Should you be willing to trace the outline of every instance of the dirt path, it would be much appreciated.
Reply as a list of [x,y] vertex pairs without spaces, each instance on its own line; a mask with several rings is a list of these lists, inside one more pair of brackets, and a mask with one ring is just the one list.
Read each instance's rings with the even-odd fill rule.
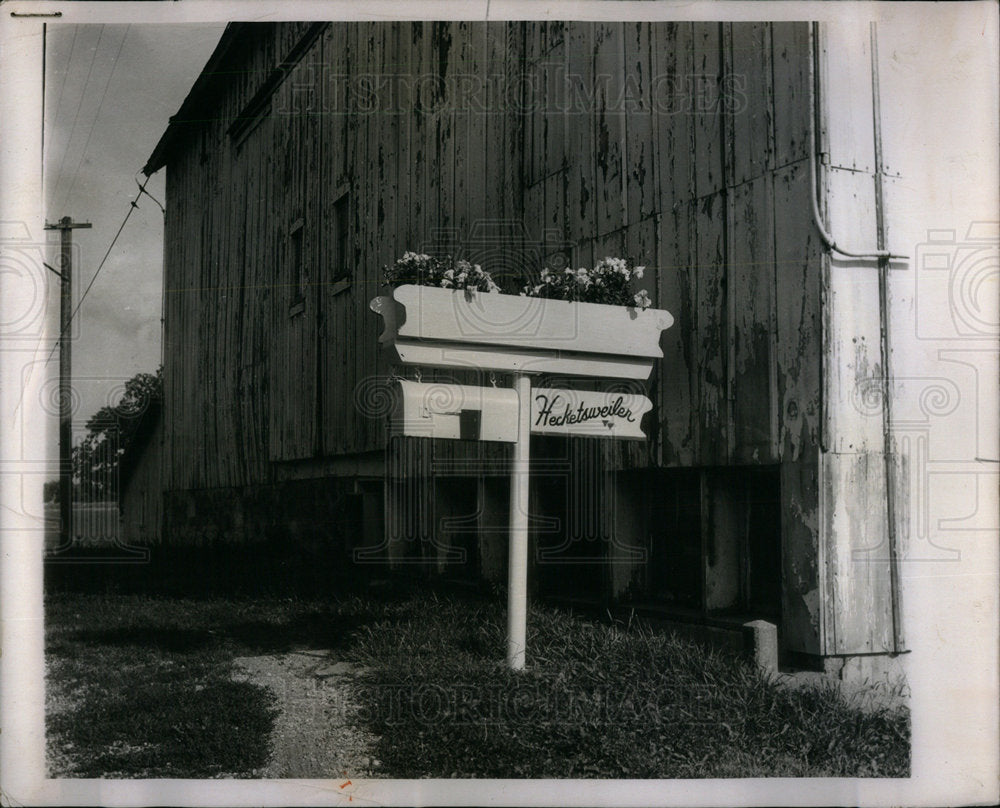
[[309,778],[378,777],[380,764],[373,752],[377,737],[353,725],[358,706],[352,695],[352,681],[359,671],[347,663],[337,661],[332,652],[311,649],[279,654],[235,659],[234,678],[269,687],[276,697],[279,713],[271,736],[272,750],[267,765],[258,775],[264,778]]

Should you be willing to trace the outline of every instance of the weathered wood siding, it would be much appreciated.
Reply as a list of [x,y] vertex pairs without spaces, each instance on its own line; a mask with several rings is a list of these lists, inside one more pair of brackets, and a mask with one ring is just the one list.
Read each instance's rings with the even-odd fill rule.
[[[523,29],[519,24],[421,23],[329,25],[317,36],[309,23],[251,26],[220,72],[211,111],[169,157],[166,244],[165,357],[168,489],[254,485],[274,478],[274,463],[381,449],[385,432],[366,404],[366,391],[388,372],[377,352],[378,319],[366,307],[379,288],[381,268],[407,249],[462,252],[484,262],[510,263],[523,246],[504,237],[520,219],[521,119],[492,88],[509,93],[520,65]],[[336,203],[347,195],[349,282],[337,282]],[[291,54],[295,62],[275,81],[274,68]]]
[[[381,267],[409,249],[464,255],[501,274],[535,273],[542,267],[589,266],[605,255],[625,255],[648,268],[642,285],[677,321],[663,336],[664,356],[649,385],[657,413],[648,444],[608,442],[599,449],[605,468],[782,465],[783,629],[791,647],[816,654],[821,648],[819,478],[823,278],[822,249],[810,216],[808,160],[808,26],[804,23],[554,23],[332,23],[318,31],[309,23],[248,26],[217,72],[202,123],[177,142],[169,157],[165,303],[166,489],[178,490],[267,484],[292,462],[382,450],[385,444],[376,387],[389,371],[376,351],[380,321],[366,308],[379,286]],[[348,236],[339,242],[337,220],[347,199]],[[435,459],[463,456],[462,449],[434,446]],[[472,476],[485,454],[477,447],[467,468]],[[350,281],[339,279],[343,250]]]
[[523,160],[526,237],[552,265],[588,265],[606,255],[625,255],[648,268],[644,283],[659,306],[672,311],[678,322],[664,334],[664,357],[652,384],[659,415],[655,439],[646,445],[618,445],[619,462],[632,465],[701,466],[795,461],[818,440],[821,251],[809,219],[807,156],[807,26],[795,23],[554,23],[529,27],[525,41],[528,102]]
[[[308,24],[261,25],[232,57],[231,80],[220,82],[213,117],[170,158],[167,239],[167,370],[171,441],[185,461],[168,464],[172,487],[239,485],[268,478],[270,462],[379,449],[384,439],[376,421],[356,406],[355,388],[383,368],[377,353],[378,320],[366,309],[384,265],[409,248],[460,252],[507,272],[537,272],[540,266],[587,265],[607,254],[625,254],[649,267],[643,285],[678,321],[664,336],[665,357],[653,380],[659,415],[655,438],[646,446],[621,444],[631,464],[700,465],[794,461],[818,439],[819,249],[809,224],[806,161],[806,26],[788,23],[420,23],[330,25],[304,49],[270,94],[259,120],[237,139],[226,133],[240,116],[260,113],[246,105],[310,29]],[[336,284],[335,204],[345,193],[348,197],[350,284]]]
[[123,480],[120,493],[121,535],[128,545],[155,545],[162,541],[163,515],[163,422],[158,418],[151,434],[143,439],[145,444],[137,453],[134,466],[130,468],[127,479]]
[[[808,26],[803,23],[556,23],[532,25],[525,38],[526,87],[535,92],[524,127],[524,216],[527,238],[555,267],[588,265],[606,255],[625,255],[648,268],[644,283],[658,306],[671,311],[677,322],[663,336],[664,357],[650,382],[658,417],[648,444],[609,443],[603,448],[607,466],[621,468],[657,466],[704,468],[748,464],[781,464],[783,585],[782,626],[789,647],[816,654],[823,648],[819,545],[819,471],[822,346],[822,247],[810,217],[808,157]],[[730,592],[716,589],[725,574],[719,562],[739,541],[724,529],[732,491],[703,484],[702,525],[720,551],[703,557],[703,607],[728,604]]]

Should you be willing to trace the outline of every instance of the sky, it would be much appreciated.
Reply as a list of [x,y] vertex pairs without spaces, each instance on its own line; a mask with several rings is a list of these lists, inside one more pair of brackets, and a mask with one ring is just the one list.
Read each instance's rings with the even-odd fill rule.
[[[209,57],[226,25],[218,24],[48,25],[46,41],[44,152],[45,219],[51,223],[65,216],[92,223],[92,229],[74,229],[74,299],[78,300],[98,268],[126,214],[144,176],[139,173]],[[73,377],[79,402],[74,417],[77,439],[87,418],[120,395],[123,382],[139,372],[154,372],[161,361],[162,236],[163,215],[155,201],[143,195],[79,310],[73,329]],[[48,311],[53,329],[58,330],[59,283],[51,283]],[[163,170],[152,177],[145,190],[165,205]],[[58,370],[57,354],[45,368],[51,379]],[[58,248],[50,250],[50,263],[58,257]],[[50,230],[49,236],[58,243],[58,233]]]

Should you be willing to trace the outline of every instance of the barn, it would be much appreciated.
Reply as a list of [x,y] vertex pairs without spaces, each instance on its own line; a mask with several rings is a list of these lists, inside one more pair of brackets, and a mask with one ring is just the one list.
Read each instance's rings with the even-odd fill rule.
[[[146,486],[129,494],[142,535],[126,536],[131,543],[231,548],[244,554],[276,540],[338,561],[349,574],[422,575],[478,586],[505,580],[509,448],[483,443],[388,437],[385,424],[389,381],[412,372],[391,366],[378,347],[381,324],[368,305],[380,291],[382,269],[408,250],[465,257],[502,277],[532,278],[543,268],[588,267],[604,256],[622,256],[647,267],[643,282],[654,304],[676,318],[661,340],[663,355],[643,389],[654,403],[643,442],[533,437],[530,581],[534,595],[580,603],[629,606],[714,632],[762,618],[778,626],[783,659],[829,670],[882,664],[903,650],[896,516],[905,497],[905,474],[887,444],[889,406],[879,406],[890,374],[887,335],[887,201],[895,177],[882,165],[875,30],[844,31],[812,22],[476,22],[232,23],[143,169],[147,175],[166,169],[164,281],[164,398]],[[456,375],[464,383],[507,385],[471,371]]]

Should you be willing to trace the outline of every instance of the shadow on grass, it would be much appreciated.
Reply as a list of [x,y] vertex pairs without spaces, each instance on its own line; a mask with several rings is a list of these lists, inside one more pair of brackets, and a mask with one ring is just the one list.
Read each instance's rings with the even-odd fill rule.
[[64,708],[47,714],[47,728],[55,769],[51,777],[253,777],[266,764],[274,718],[275,694],[266,686],[232,679],[234,657],[245,655],[276,654],[295,649],[349,650],[355,634],[371,622],[402,614],[412,620],[412,605],[393,599],[387,604],[359,598],[299,600],[294,598],[174,598],[160,596],[62,593],[46,599],[48,685]]
[[112,646],[137,646],[156,649],[175,654],[186,654],[204,649],[217,640],[207,630],[174,628],[149,625],[102,629],[82,629],[71,633],[71,639],[76,642]]
[[318,611],[298,615],[291,619],[279,622],[259,620],[220,625],[217,629],[190,629],[158,626],[152,623],[118,628],[82,629],[73,632],[63,640],[63,645],[68,640],[89,645],[99,645],[119,647],[133,646],[175,654],[188,654],[204,650],[226,638],[234,639],[243,652],[258,654],[281,653],[297,648],[343,650],[351,645],[351,635],[368,621],[359,617],[344,617]]
[[354,633],[370,620],[360,616],[344,616],[318,611],[298,615],[292,619],[283,622],[251,621],[230,625],[224,628],[225,633],[237,641],[250,652],[261,654],[281,653],[296,649],[320,649],[343,650],[351,646]]
[[133,681],[125,691],[109,691],[87,700],[86,708],[50,717],[48,728],[66,745],[70,744],[78,751],[73,777],[199,777],[248,774],[265,765],[268,754],[268,740],[276,714],[267,689],[250,683],[219,680],[200,685],[153,681]]

